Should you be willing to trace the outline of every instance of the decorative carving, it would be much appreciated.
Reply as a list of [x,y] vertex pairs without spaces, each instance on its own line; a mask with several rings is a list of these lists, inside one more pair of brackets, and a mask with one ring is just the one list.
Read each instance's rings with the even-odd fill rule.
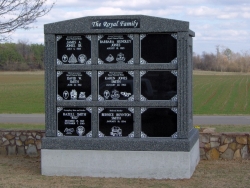
[[142,95],[140,97],[141,102],[142,101],[147,101],[147,98]]
[[[148,136],[143,132],[141,130],[141,138],[146,138]],[[134,138],[134,132],[135,131],[131,132],[128,136],[130,138]]]
[[69,58],[68,62],[71,64],[73,64],[77,63],[77,60],[74,54],[72,52],[72,54]]
[[178,138],[177,132],[175,133],[170,137],[172,138],[176,138],[174,139]]
[[134,109],[135,108],[131,107],[127,109],[132,113],[134,113]]
[[78,136],[83,136],[83,135],[85,132],[85,128],[82,126],[78,126],[76,129],[76,134],[77,132]]
[[147,60],[146,62],[143,58],[140,58],[140,64],[147,64]]
[[128,136],[130,138],[134,138],[134,132],[135,131],[131,132]]
[[177,114],[178,110],[176,107],[174,107],[172,108],[170,109]]
[[171,63],[172,64],[177,64],[177,58],[176,58],[172,60]]
[[91,57],[87,62],[86,60],[86,65],[91,65],[92,64],[91,59]]
[[92,113],[92,108],[91,107],[87,107],[86,110],[91,113]]
[[128,98],[128,101],[134,101],[134,95],[132,95],[132,96]]
[[58,42],[62,37],[61,35],[57,35],[56,39],[57,39]]
[[143,40],[147,35],[148,34],[140,34],[140,40]]
[[59,137],[63,136],[63,132],[62,134],[58,129],[57,134],[58,138]]
[[176,71],[171,71],[172,74],[176,76],[178,75],[178,72]]
[[64,73],[62,71],[57,71],[57,77],[59,77]]
[[133,38],[133,34],[129,34],[127,35],[132,41],[134,37]]
[[86,99],[86,101],[92,101],[92,95],[89,95]]
[[62,65],[63,63],[61,60],[57,59],[57,65]]
[[175,33],[170,35],[172,36],[172,37],[177,40],[178,35]]
[[91,41],[91,35],[85,35],[86,38]]
[[101,77],[104,73],[104,71],[98,71],[98,77]]
[[105,109],[103,107],[98,107],[98,113],[100,113]]
[[100,65],[105,63],[99,58],[98,59],[98,64]]
[[132,57],[128,62],[128,64],[134,64],[134,59]]
[[141,110],[141,114],[145,112],[147,109],[148,108],[142,107]]
[[57,113],[59,113],[64,109],[62,107],[57,107]]
[[98,101],[104,101],[105,99],[100,95],[98,95]]
[[98,35],[98,41],[104,37],[104,35]]
[[141,138],[146,138],[148,136],[143,132],[141,130]]
[[134,76],[134,71],[128,71],[128,75],[129,73],[133,78]]
[[58,101],[62,101],[63,99],[58,93],[57,95],[57,99]]
[[176,95],[170,99],[172,100],[170,101],[177,101],[178,99],[177,95]]
[[86,74],[90,77],[92,77],[92,71],[86,71]]
[[86,136],[87,137],[92,137],[92,131],[91,131],[87,133]]
[[147,73],[147,71],[140,71],[140,75],[141,77]]
[[100,131],[99,130],[98,136],[101,137],[105,137],[105,135]]

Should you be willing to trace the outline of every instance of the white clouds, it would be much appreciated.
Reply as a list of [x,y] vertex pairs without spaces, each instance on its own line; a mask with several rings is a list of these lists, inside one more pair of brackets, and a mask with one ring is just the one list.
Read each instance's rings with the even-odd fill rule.
[[202,6],[198,7],[194,7],[190,8],[187,10],[187,14],[191,16],[216,16],[219,12],[214,8],[213,8]]
[[242,15],[242,17],[246,19],[250,19],[250,12],[244,12]]
[[[105,2],[105,4],[103,3],[102,5],[114,7],[120,7],[131,8],[146,7],[150,6],[152,3],[152,1],[150,0],[139,0],[141,1],[135,0],[130,0],[129,2],[125,0],[119,0],[115,1],[109,1]],[[154,0],[156,1],[158,0]]]
[[[103,15],[136,15],[140,14],[160,17],[188,21],[190,22],[190,29],[196,32],[196,36],[194,39],[194,50],[199,53],[203,51],[209,51],[219,44],[227,46],[233,50],[241,51],[244,46],[245,50],[250,50],[250,41],[249,37],[250,33],[250,5],[249,0],[189,0],[188,2],[185,0],[166,1],[160,0],[109,0],[62,0],[58,0],[51,12],[43,17],[39,18],[37,22],[31,25],[37,26],[37,29],[25,31],[19,30],[11,36],[16,42],[19,38],[23,39],[27,38],[31,42],[36,42],[41,43],[43,40],[43,25],[49,23],[86,16]],[[47,2],[51,2],[54,0],[50,0]]]
[[201,6],[197,7],[188,8],[186,13],[190,16],[197,17],[195,18],[199,17],[207,19],[215,18],[220,19],[234,19],[238,18],[238,19],[243,17],[244,18],[248,18],[250,9],[249,11],[247,8],[239,7],[241,6],[227,7],[212,7]]

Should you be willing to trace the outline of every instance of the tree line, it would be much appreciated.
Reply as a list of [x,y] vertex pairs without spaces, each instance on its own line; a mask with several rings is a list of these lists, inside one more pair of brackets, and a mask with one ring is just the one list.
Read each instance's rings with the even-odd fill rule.
[[24,41],[20,41],[17,43],[4,43],[0,44],[0,70],[7,71],[18,71],[39,70],[43,70],[44,68],[44,62],[43,64],[44,56],[44,45],[42,44],[29,44],[28,42]]
[[219,46],[217,46],[216,49],[216,53],[209,53],[203,52],[201,55],[193,53],[193,62],[194,70],[217,71],[224,72],[250,72],[250,56],[249,52],[238,53],[234,53],[233,51],[228,48]]
[[[44,70],[44,44],[31,44],[26,41],[20,41],[17,43],[0,43],[0,70],[5,71],[21,71],[40,70]],[[228,48],[217,46],[216,49],[216,53],[208,53],[204,52],[200,55],[201,54],[193,54],[193,62],[194,70],[214,71],[227,72],[250,72],[250,55],[248,52],[240,53],[235,53]]]

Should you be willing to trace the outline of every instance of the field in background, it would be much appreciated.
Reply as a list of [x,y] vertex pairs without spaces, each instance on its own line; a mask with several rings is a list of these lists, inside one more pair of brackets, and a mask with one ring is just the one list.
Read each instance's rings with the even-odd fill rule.
[[250,114],[250,74],[246,74],[224,73],[218,74],[206,73],[200,74],[199,72],[194,74],[193,87],[194,110],[193,113],[196,114],[203,114],[214,115],[221,114],[219,115],[242,114]]
[[37,113],[44,113],[44,75],[42,71],[38,72],[0,72],[0,113],[20,113],[24,114]]
[[[216,72],[194,71],[193,88],[194,108],[193,110],[194,114],[201,115],[207,114],[208,115],[213,115],[250,114],[250,74],[236,73],[222,73]],[[44,113],[44,76],[43,72],[0,72],[0,113],[20,113],[24,114],[37,113]]]

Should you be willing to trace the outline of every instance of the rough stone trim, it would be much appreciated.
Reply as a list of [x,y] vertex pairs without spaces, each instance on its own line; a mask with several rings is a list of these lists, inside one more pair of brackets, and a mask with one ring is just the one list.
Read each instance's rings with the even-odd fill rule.
[[199,139],[200,145],[200,155],[201,159],[208,160],[215,160],[222,159],[231,160],[236,159],[243,160],[250,159],[250,133],[200,133]]
[[39,130],[0,130],[0,155],[10,155],[8,156],[17,155],[40,156],[41,146],[41,141],[42,139],[45,135],[45,131]]
[[[200,133],[199,136],[200,151],[200,155],[201,159],[206,160],[216,160],[223,159],[232,160],[236,159],[243,160],[250,160],[250,133]],[[40,156],[42,138],[46,137],[45,136],[45,130],[0,130],[0,155],[8,155],[10,156],[17,155]],[[192,143],[190,141],[190,147],[192,147]],[[197,138],[192,138],[193,141]],[[55,138],[48,138],[51,139],[57,139]],[[145,144],[147,141],[145,138]],[[185,142],[181,142],[182,144]]]

